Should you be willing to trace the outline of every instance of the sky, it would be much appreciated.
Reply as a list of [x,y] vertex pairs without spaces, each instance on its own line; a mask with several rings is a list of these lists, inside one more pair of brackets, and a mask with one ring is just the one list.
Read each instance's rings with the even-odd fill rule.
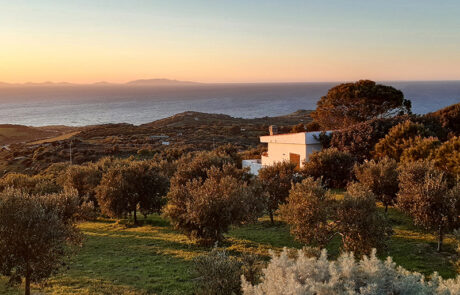
[[460,0],[387,0],[383,1],[365,0],[324,0],[320,1],[270,0],[187,0],[180,1],[112,0],[0,0],[0,81],[16,83],[26,82],[63,81],[78,83],[89,83],[101,81],[118,82],[148,78],[165,78],[204,82],[261,82],[348,81],[361,79],[386,80],[460,80]]

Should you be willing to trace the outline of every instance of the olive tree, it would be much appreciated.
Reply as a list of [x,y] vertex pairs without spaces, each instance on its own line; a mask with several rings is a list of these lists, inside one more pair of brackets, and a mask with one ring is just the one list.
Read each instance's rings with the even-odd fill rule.
[[380,214],[376,207],[375,199],[371,191],[363,185],[356,183],[349,185],[343,199],[337,199],[324,189],[320,181],[312,178],[307,178],[293,187],[288,198],[287,203],[281,206],[280,210],[283,220],[289,224],[291,233],[296,239],[306,244],[311,244],[323,247],[327,245],[335,235],[341,236],[343,250],[352,251],[359,255],[370,253],[372,248],[384,248],[392,232],[388,222],[384,216]]
[[168,180],[163,175],[157,166],[145,161],[133,162],[128,165],[110,167],[103,176],[100,184],[97,189],[96,197],[103,213],[109,216],[118,218],[123,216],[128,213],[133,213],[134,223],[137,224],[137,211],[139,210],[144,214],[146,214],[160,211],[164,202],[163,196],[166,194],[168,187]]
[[355,165],[354,172],[356,179],[362,184],[368,187],[374,194],[378,200],[382,202],[385,207],[385,212],[387,212],[388,206],[393,205],[396,199],[396,195],[398,191],[398,179],[397,164],[395,160],[386,157],[377,162],[376,160],[367,161],[360,165]]
[[206,176],[205,180],[199,178],[190,180],[183,185],[173,184],[167,196],[168,202],[164,209],[165,216],[169,218],[176,229],[180,230],[186,234],[189,238],[196,240],[200,243],[209,245],[223,240],[223,234],[228,231],[230,225],[237,225],[245,222],[252,221],[259,217],[263,206],[263,202],[259,186],[255,183],[250,184],[241,177],[241,175],[236,174],[238,169],[231,165],[224,165],[222,168],[212,167],[206,170]]
[[310,155],[308,160],[300,172],[306,177],[321,178],[326,187],[333,188],[344,188],[351,179],[352,175],[353,167],[355,163],[355,157],[347,152],[340,151],[336,148],[328,148]]
[[289,162],[286,161],[282,162],[278,162],[273,165],[265,167],[259,170],[258,176],[262,186],[263,191],[267,198],[267,210],[269,214],[270,218],[272,224],[274,224],[273,213],[278,209],[279,205],[284,203],[288,195],[292,185],[295,179],[295,172],[296,165]]
[[398,195],[397,204],[401,209],[413,218],[415,224],[423,227],[428,230],[437,231],[438,237],[438,245],[437,250],[441,252],[444,234],[456,228],[460,225],[459,213],[460,207],[460,191],[458,185],[452,189],[449,188],[449,184],[445,176],[445,173],[437,169],[433,163],[428,161],[420,161],[406,164],[400,167],[399,180],[399,185],[400,189]]
[[67,192],[51,195],[31,195],[23,191],[11,189],[7,189],[0,193],[0,274],[10,277],[10,283],[18,283],[25,279],[25,295],[30,294],[30,286],[32,282],[39,282],[51,276],[60,268],[67,253],[67,245],[79,242],[78,232],[74,224],[78,209],[78,198],[75,192]]

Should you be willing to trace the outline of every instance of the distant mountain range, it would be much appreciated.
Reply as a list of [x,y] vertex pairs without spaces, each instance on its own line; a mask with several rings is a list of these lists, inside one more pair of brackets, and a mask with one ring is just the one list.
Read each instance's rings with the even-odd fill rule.
[[48,81],[40,83],[34,83],[30,82],[24,83],[10,83],[0,82],[0,87],[31,86],[31,87],[38,86],[86,86],[90,85],[105,86],[115,85],[138,86],[175,86],[196,85],[203,84],[196,82],[188,81],[184,81],[169,79],[160,78],[158,79],[142,79],[130,81],[126,83],[113,83],[102,81],[90,84],[80,84],[65,82],[52,82]]

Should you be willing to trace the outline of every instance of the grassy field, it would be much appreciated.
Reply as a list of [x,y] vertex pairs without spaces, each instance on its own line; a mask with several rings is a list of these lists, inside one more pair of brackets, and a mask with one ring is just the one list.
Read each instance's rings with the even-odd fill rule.
[[[36,294],[181,294],[193,294],[192,258],[209,250],[198,246],[191,242],[183,235],[173,230],[167,221],[155,215],[143,221],[144,225],[136,227],[127,226],[126,221],[118,222],[104,220],[84,223],[79,225],[86,238],[84,245],[70,263],[70,268],[49,280],[47,285],[38,290],[35,285]],[[417,271],[427,274],[437,271],[445,278],[455,276],[455,271],[450,261],[455,252],[452,239],[447,238],[445,252],[439,254],[435,251],[436,238],[413,227],[410,220],[395,210],[390,208],[389,214],[395,233],[391,241],[388,253],[381,253],[382,259],[389,254],[399,264],[410,270]],[[292,239],[286,226],[279,221],[275,226],[271,226],[267,218],[261,218],[258,223],[232,229],[224,246],[232,254],[247,252],[255,253],[268,260],[268,249],[280,250],[284,247],[301,248],[301,244]],[[0,280],[0,294],[22,294],[22,289],[4,287],[5,280]],[[335,241],[328,249],[332,258],[339,254],[339,242]]]

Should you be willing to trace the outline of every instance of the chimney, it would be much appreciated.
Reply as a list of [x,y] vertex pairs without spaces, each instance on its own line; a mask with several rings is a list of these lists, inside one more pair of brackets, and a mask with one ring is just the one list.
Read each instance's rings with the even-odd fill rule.
[[274,135],[278,134],[278,127],[275,125],[270,125],[269,127],[269,131],[270,135]]

